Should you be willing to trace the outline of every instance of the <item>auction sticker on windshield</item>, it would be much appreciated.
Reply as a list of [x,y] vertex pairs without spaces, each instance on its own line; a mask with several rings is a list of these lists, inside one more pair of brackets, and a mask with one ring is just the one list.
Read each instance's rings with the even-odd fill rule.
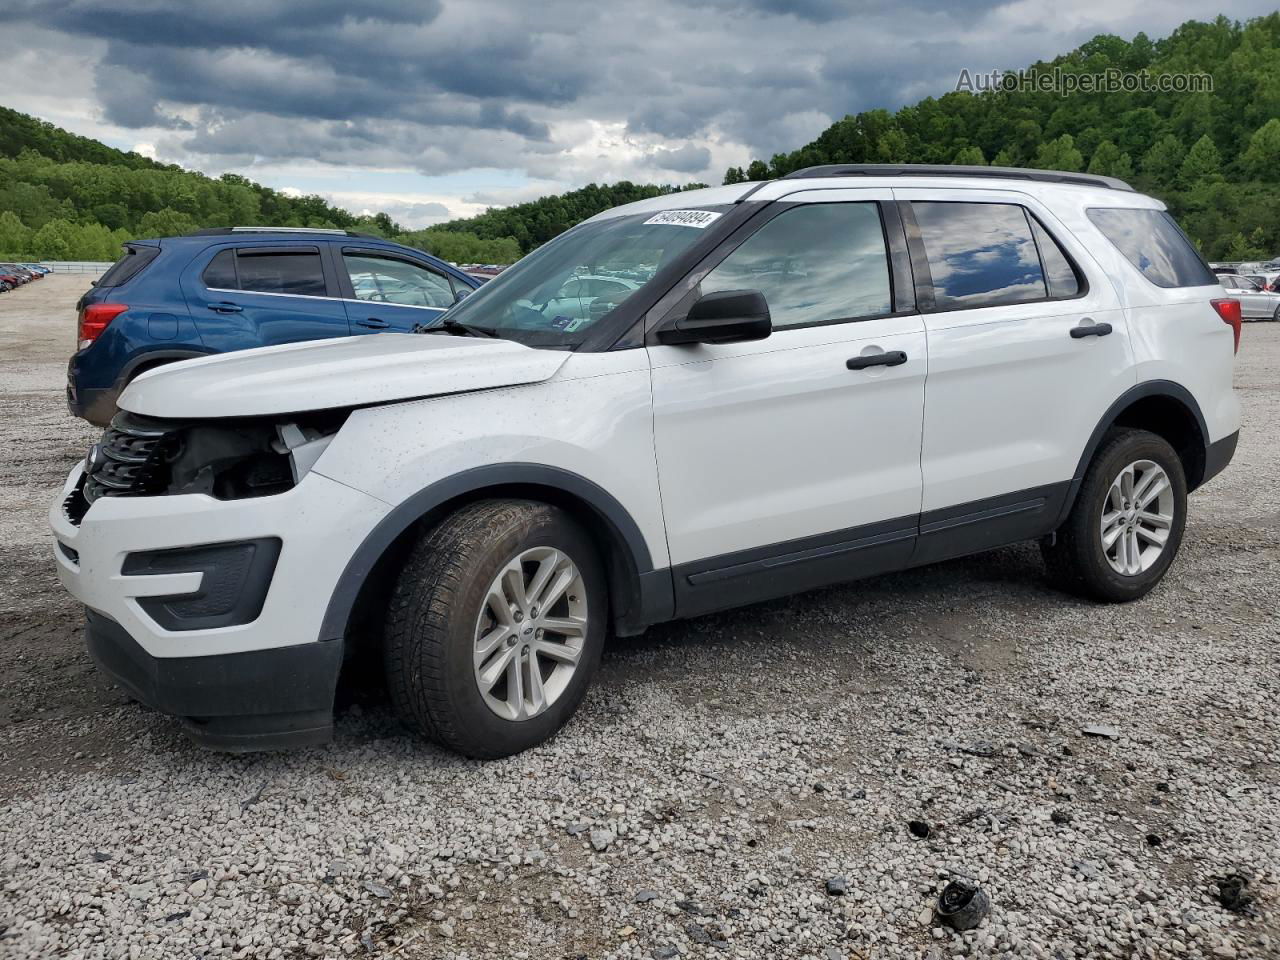
[[645,221],[644,225],[662,224],[687,226],[701,229],[708,226],[722,215],[718,212],[695,210],[669,210],[658,214]]

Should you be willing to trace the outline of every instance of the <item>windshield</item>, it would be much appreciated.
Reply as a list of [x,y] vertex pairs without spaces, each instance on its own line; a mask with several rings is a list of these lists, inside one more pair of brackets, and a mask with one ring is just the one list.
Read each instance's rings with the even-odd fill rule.
[[655,273],[703,235],[705,230],[729,207],[711,206],[692,210],[671,210],[645,213],[582,224],[546,243],[447,312],[445,322],[452,321],[533,346],[574,347],[581,343],[592,328],[648,283]]

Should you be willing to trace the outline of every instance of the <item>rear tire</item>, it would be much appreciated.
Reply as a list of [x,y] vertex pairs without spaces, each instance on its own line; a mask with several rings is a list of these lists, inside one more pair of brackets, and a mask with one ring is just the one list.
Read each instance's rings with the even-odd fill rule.
[[599,664],[609,614],[606,579],[592,540],[564,511],[546,504],[519,500],[488,500],[464,507],[425,533],[411,551],[399,575],[386,620],[384,658],[389,691],[395,710],[406,726],[430,740],[473,758],[492,759],[517,753],[553,737],[576,711]]
[[1106,434],[1087,471],[1070,514],[1052,542],[1042,542],[1041,549],[1051,581],[1064,590],[1102,602],[1127,602],[1144,596],[1161,580],[1177,555],[1185,525],[1188,491],[1181,461],[1167,441],[1152,432],[1128,428],[1114,428]]

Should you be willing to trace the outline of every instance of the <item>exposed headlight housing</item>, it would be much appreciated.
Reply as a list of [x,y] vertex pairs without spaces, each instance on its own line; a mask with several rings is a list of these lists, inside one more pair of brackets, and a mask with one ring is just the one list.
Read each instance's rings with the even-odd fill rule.
[[348,411],[326,411],[315,413],[237,420],[169,421],[121,412],[86,458],[80,514],[102,496],[145,496],[201,493],[224,500],[271,495],[291,489],[309,472],[345,421]]

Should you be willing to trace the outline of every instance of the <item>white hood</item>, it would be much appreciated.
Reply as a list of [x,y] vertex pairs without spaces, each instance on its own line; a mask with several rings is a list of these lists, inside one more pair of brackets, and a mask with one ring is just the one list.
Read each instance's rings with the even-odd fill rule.
[[120,408],[142,415],[178,419],[242,417],[349,407],[539,382],[552,377],[568,358],[568,352],[530,348],[512,341],[440,334],[376,334],[265,347],[185,361],[146,372],[131,383],[118,399]]

